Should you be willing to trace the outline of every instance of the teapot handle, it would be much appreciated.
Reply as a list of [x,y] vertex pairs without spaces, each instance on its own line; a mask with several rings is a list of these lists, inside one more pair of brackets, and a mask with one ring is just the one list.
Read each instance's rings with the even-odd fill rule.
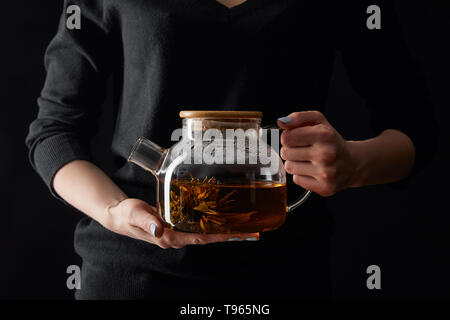
[[309,190],[305,190],[300,198],[294,203],[287,206],[287,212],[291,212],[292,211],[298,207],[306,201],[311,194],[312,192]]
[[[291,212],[298,207],[304,203],[312,193],[310,190],[304,190],[303,194],[301,195],[299,199],[295,200],[297,201],[287,206],[287,212]],[[270,125],[262,127],[262,129],[279,129],[278,126],[274,125]]]

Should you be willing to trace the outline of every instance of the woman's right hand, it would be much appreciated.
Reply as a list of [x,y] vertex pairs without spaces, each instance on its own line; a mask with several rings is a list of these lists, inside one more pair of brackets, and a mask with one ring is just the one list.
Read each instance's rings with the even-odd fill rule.
[[102,224],[108,229],[116,233],[154,244],[164,249],[171,248],[181,248],[187,245],[194,245],[230,241],[237,241],[244,240],[255,241],[259,239],[259,233],[239,234],[205,234],[178,232],[164,227],[162,220],[160,219],[156,208],[139,199],[126,199],[115,205],[106,209],[106,218]]

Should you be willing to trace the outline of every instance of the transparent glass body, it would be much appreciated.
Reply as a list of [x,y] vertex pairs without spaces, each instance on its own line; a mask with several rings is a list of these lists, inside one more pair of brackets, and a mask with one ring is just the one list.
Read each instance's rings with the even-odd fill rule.
[[266,141],[267,134],[260,128],[260,119],[252,118],[189,118],[183,120],[183,128],[172,136],[173,140],[181,139],[169,149],[164,149],[146,139],[141,137],[133,148],[129,161],[133,162],[153,174],[157,180],[157,207],[162,219],[169,228],[180,231],[198,233],[240,233],[263,232],[276,229],[284,223],[287,211],[301,204],[310,195],[307,190],[293,206],[287,206],[286,175],[278,152],[268,145]]

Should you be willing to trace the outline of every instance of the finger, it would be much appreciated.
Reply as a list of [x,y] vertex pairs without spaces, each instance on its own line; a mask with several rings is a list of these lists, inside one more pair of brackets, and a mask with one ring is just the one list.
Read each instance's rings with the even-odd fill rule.
[[235,234],[209,234],[187,233],[175,231],[173,230],[165,229],[164,236],[163,234],[162,240],[169,244],[172,248],[179,248],[183,247],[187,245],[201,245],[211,243],[232,241],[235,240],[259,240],[259,233]]
[[303,188],[304,189],[309,190],[313,192],[317,192],[320,188],[320,182],[318,181],[314,178],[310,176],[294,175],[293,178],[294,183]]
[[327,123],[325,116],[321,112],[317,111],[303,111],[301,112],[295,112],[290,114],[286,117],[279,118],[277,122],[278,126],[283,129],[290,129],[298,127],[308,126],[315,125],[322,123]]
[[284,167],[286,172],[292,175],[309,176],[313,177],[318,173],[318,169],[311,162],[303,161],[291,161],[289,160],[284,163]]
[[282,147],[280,151],[280,155],[283,160],[300,161],[308,161],[312,160],[312,148],[310,147]]
[[161,238],[157,238],[150,234],[144,231],[139,227],[131,227],[129,232],[130,232],[133,238],[142,240],[158,246],[163,249],[167,249],[171,247],[161,236]]
[[286,147],[305,147],[310,146],[317,142],[324,141],[331,136],[332,132],[332,128],[322,124],[317,125],[302,127],[295,128],[283,131],[281,135],[281,144]]
[[145,209],[137,209],[132,211],[130,217],[130,225],[137,227],[150,234],[154,237],[159,238],[163,234],[164,226],[162,222],[157,215],[158,215],[156,208],[150,206]]
[[213,243],[220,242],[245,240],[254,241],[259,240],[260,236],[259,233],[245,233],[243,234],[200,234],[200,239],[198,239],[194,234],[193,241],[194,242],[190,244],[194,244],[199,240],[206,244],[209,243]]
[[139,227],[135,227],[130,225],[128,232],[129,236],[135,239],[141,240],[149,243],[154,244],[164,249],[170,248],[169,247],[168,245],[164,246],[161,242],[161,238],[157,238],[152,235],[149,233],[143,230]]

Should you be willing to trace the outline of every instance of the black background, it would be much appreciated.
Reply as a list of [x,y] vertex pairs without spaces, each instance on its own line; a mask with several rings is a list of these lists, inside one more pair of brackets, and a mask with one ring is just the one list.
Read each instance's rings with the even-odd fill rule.
[[[339,298],[450,298],[450,248],[449,159],[450,130],[448,125],[450,102],[450,6],[448,0],[421,1],[396,1],[405,36],[413,54],[420,61],[429,84],[441,132],[438,151],[431,165],[411,182],[407,189],[399,190],[384,186],[369,187],[341,192],[327,201],[336,220],[337,228],[333,238],[333,252],[332,257],[334,297]],[[24,140],[30,123],[37,114],[36,102],[45,78],[43,59],[45,49],[54,34],[63,5],[61,0],[29,1],[4,1],[1,5],[1,62],[0,171],[1,193],[0,218],[0,298],[52,299],[72,299],[73,293],[66,288],[66,268],[73,264],[80,265],[80,260],[73,250],[73,230],[81,214],[52,198],[44,185],[28,163]],[[337,58],[329,99],[327,118],[347,139],[367,138],[372,134],[363,101],[353,92],[346,79],[345,71]],[[104,125],[94,142],[94,154],[106,169],[109,165],[108,149],[110,141],[108,133],[112,128],[112,114],[104,113]],[[382,290],[371,291],[366,288],[366,268],[373,264],[380,265],[382,273]]]

